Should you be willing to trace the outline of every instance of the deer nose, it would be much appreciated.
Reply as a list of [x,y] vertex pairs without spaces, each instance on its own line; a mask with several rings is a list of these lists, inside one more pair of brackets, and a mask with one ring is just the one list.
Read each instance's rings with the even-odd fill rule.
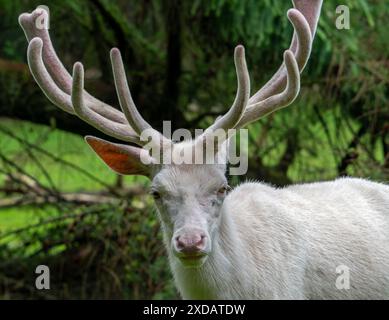
[[206,237],[205,234],[196,232],[197,233],[190,233],[179,235],[175,237],[175,248],[177,252],[188,255],[195,254],[201,251],[205,248]]

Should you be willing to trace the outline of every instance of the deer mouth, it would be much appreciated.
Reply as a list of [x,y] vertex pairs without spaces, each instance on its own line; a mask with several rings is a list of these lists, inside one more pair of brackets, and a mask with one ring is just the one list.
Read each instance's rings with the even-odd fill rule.
[[199,253],[197,254],[191,254],[179,255],[178,258],[182,260],[198,260],[203,258],[207,256],[205,253]]
[[205,253],[198,253],[194,254],[181,254],[177,255],[177,257],[181,264],[185,267],[198,267],[202,266],[205,261],[206,260],[208,255]]

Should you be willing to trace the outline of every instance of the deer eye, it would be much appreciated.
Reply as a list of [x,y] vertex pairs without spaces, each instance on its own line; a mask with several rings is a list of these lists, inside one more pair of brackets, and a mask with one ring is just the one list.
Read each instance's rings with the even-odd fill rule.
[[218,195],[225,195],[226,193],[230,188],[229,186],[224,186],[220,188],[219,188],[217,192]]
[[150,193],[152,197],[156,200],[161,198],[161,195],[158,191],[154,190],[150,190],[152,191]]

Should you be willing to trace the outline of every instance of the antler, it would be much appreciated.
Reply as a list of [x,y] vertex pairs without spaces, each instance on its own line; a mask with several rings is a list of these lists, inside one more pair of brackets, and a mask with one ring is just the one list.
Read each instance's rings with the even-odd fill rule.
[[[170,145],[172,142],[150,126],[142,117],[136,107],[129,90],[122,59],[119,50],[115,48],[111,50],[111,59],[116,89],[122,112],[90,95],[84,88],[84,71],[81,63],[75,63],[73,70],[73,78],[66,70],[56,54],[51,42],[47,28],[37,27],[37,18],[44,19],[48,18],[46,11],[39,8],[30,14],[22,14],[19,18],[19,22],[22,27],[29,42],[28,51],[28,62],[32,73],[36,81],[51,102],[70,114],[74,114],[83,120],[106,134],[122,140],[143,146],[147,142],[140,139],[141,133],[148,129],[154,138],[159,138],[158,145]],[[289,50],[284,51],[284,62],[271,79],[256,93],[250,98],[250,84],[243,45],[236,47],[234,58],[237,75],[238,87],[235,100],[228,112],[207,129],[201,138],[207,137],[211,133],[219,129],[227,130],[231,128],[240,128],[276,110],[284,107],[292,103],[299,93],[300,85],[300,74],[304,68],[309,58],[321,8],[322,0],[293,0],[295,9],[290,9],[287,15],[294,28],[294,33]]]
[[322,4],[322,0],[294,0],[293,2],[295,9],[290,9],[287,14],[288,18],[294,27],[294,32],[290,48],[284,54],[284,62],[270,80],[257,92],[250,98],[244,114],[236,127],[240,128],[270,113],[287,106],[293,102],[299,93],[300,85],[300,74],[303,70],[309,58]]
[[[293,0],[295,8],[288,11],[287,15],[294,28],[294,33],[289,50],[284,51],[284,62],[270,80],[257,92],[248,100],[248,105],[242,109],[238,108],[231,108],[225,116],[217,119],[213,125],[205,132],[202,138],[211,132],[209,129],[226,128],[226,119],[228,115],[232,120],[228,122],[229,128],[240,128],[262,117],[279,109],[287,106],[293,102],[299,93],[300,87],[300,74],[304,68],[309,58],[322,4],[322,0]],[[238,122],[234,121],[239,118]],[[234,116],[230,115],[234,112]],[[247,84],[246,88],[250,87]]]
[[32,75],[42,90],[52,103],[68,113],[75,115],[104,133],[121,140],[141,145],[147,142],[140,140],[140,134],[146,127],[165,142],[170,141],[155,130],[141,117],[132,100],[128,86],[120,53],[116,48],[111,51],[113,72],[115,77],[115,83],[121,107],[124,113],[97,99],[84,90],[83,82],[84,76],[84,71],[81,63],[75,63],[73,71],[73,78],[67,71],[59,59],[53,47],[47,28],[38,27],[37,18],[48,20],[48,14],[43,8],[38,8],[31,13],[24,13],[19,18],[19,22],[24,31],[29,44],[27,54],[28,62]]
[[[63,110],[80,118],[106,134],[124,141],[130,142],[140,145],[144,145],[146,141],[141,141],[140,136],[145,130],[149,130],[148,134],[157,139],[157,145],[171,145],[171,140],[164,137],[142,118],[136,107],[129,90],[122,59],[119,50],[115,48],[111,50],[111,59],[116,89],[122,112],[90,95],[84,88],[84,70],[81,63],[75,63],[73,70],[73,77],[69,74],[59,59],[53,47],[47,28],[37,28],[37,18],[48,20],[48,12],[38,7],[31,14],[25,13],[19,17],[19,22],[22,27],[29,42],[28,51],[28,62],[32,75],[42,90],[51,102]],[[219,128],[226,129],[235,126],[243,114],[249,98],[249,79],[243,46],[238,46],[235,51],[235,61],[238,80],[238,88],[236,98],[229,112],[216,124],[210,129],[215,130]]]
[[227,130],[230,128],[234,128],[242,116],[245,110],[247,103],[249,99],[250,91],[250,81],[246,63],[245,56],[244,47],[240,45],[235,48],[234,59],[236,68],[238,87],[235,100],[233,104],[229,110],[225,115],[221,117],[212,125],[207,129],[211,132],[220,129]]

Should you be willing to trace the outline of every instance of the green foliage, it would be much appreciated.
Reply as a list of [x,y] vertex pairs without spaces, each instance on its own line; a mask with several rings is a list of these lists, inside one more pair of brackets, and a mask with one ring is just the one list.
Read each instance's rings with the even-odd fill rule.
[[[72,208],[69,214],[58,212],[48,219],[47,208],[42,208],[47,214],[35,225],[17,233],[11,232],[0,240],[0,298],[14,299],[19,298],[71,299],[76,297],[80,299],[114,299],[177,298],[177,294],[173,286],[155,217],[149,213],[150,203],[140,209],[134,208],[130,199],[128,203],[118,207],[104,206],[81,208],[83,207]],[[51,274],[51,291],[43,292],[35,289],[34,270],[40,264],[49,265]]]
[[[90,205],[86,206],[58,201],[52,205],[43,204],[23,205],[0,210],[0,298],[14,299],[19,298],[80,298],[84,299],[97,298],[139,299],[146,298],[177,298],[169,271],[156,215],[150,199],[144,191],[136,196],[130,195],[124,196],[114,205]],[[116,178],[89,150],[81,137],[40,126],[19,122],[2,120],[0,130],[0,141],[1,155],[11,160],[23,173],[36,179],[44,186],[61,192],[87,190],[91,192],[113,185]],[[52,290],[46,294],[35,290],[33,269],[40,264],[48,264],[52,273]],[[0,186],[8,185],[4,173],[16,171],[6,162],[1,161]],[[138,177],[128,177],[122,182],[126,185],[144,184],[145,180]],[[18,127],[18,134],[13,136],[12,127]],[[0,191],[0,200],[7,196]],[[60,156],[61,162],[55,159]]]

